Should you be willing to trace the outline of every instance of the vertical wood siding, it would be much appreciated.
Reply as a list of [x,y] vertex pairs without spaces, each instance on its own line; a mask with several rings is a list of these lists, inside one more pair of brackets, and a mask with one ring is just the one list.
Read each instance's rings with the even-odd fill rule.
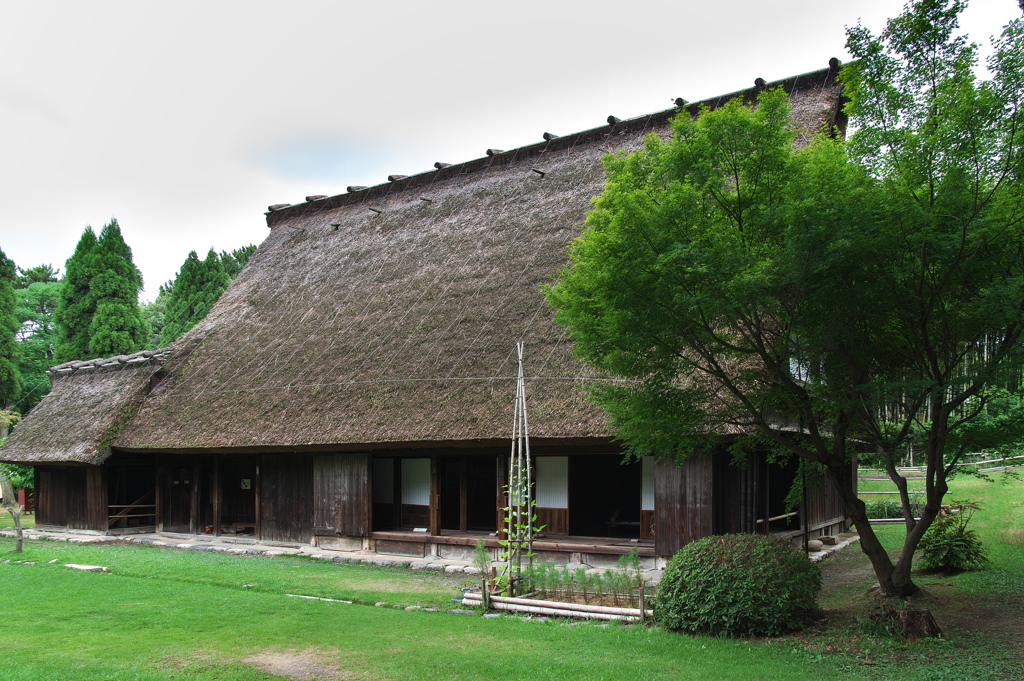
[[313,486],[314,514],[313,523],[315,532],[319,534],[335,534],[345,536],[368,536],[370,529],[370,458],[368,454],[318,455],[313,457]]
[[258,505],[260,539],[277,541],[308,542],[312,534],[313,458],[310,454],[291,453],[279,455],[264,455],[260,457]]
[[713,485],[713,468],[711,455],[690,458],[678,468],[670,461],[658,461],[656,465],[655,486],[655,505],[656,525],[655,548],[658,555],[671,556],[685,544],[713,533],[712,493]]

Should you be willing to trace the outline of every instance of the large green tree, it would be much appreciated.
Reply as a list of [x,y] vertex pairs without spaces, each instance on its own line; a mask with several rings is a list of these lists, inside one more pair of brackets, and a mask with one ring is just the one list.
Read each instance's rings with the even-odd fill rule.
[[17,301],[16,316],[20,326],[17,336],[16,353],[19,368],[24,384],[21,397],[17,405],[19,411],[25,415],[50,389],[50,382],[45,372],[54,364],[54,351],[57,340],[57,329],[55,319],[55,311],[60,298],[62,284],[57,281],[43,281],[39,280],[15,290]]
[[94,254],[96,272],[89,284],[90,296],[95,302],[95,310],[89,326],[89,354],[93,357],[109,356],[134,352],[147,347],[149,328],[142,316],[138,301],[138,296],[143,287],[142,275],[134,264],[131,250],[124,241],[116,219],[112,219],[101,231]]
[[[0,411],[10,411],[21,391],[21,379],[15,359],[15,337],[20,325],[15,315],[16,299],[14,288],[16,277],[15,265],[0,249]],[[0,437],[6,436],[6,428],[0,425]]]
[[91,226],[86,226],[72,256],[66,261],[64,282],[55,314],[58,330],[58,338],[55,349],[54,360],[56,364],[75,359],[84,359],[89,357],[89,329],[95,309],[95,298],[90,295],[92,278],[97,274],[94,251],[97,247],[97,237]]
[[117,220],[113,219],[103,227],[98,239],[90,226],[85,229],[74,253],[65,266],[65,276],[56,312],[58,335],[54,360],[59,363],[75,359],[85,359],[133,352],[145,348],[149,331],[139,307],[138,296],[143,284],[141,274],[133,262],[131,250],[124,241]]
[[[231,281],[218,254],[211,249],[204,260],[199,260],[196,252],[191,250],[177,275],[167,300],[160,345],[167,345],[182,335],[204,318]],[[232,258],[232,263],[238,262]]]
[[[964,453],[1008,436],[989,415],[1014,408],[999,388],[1020,378],[1024,316],[1024,120],[1024,27],[1019,19],[1006,27],[990,61],[990,80],[975,78],[976,47],[955,35],[962,1],[923,0],[911,4],[877,37],[861,25],[848,31],[848,47],[857,60],[842,73],[856,130],[847,142],[824,133],[802,149],[794,147],[786,97],[780,92],[765,93],[754,110],[735,101],[693,119],[683,114],[674,121],[670,140],[652,138],[635,154],[606,157],[608,183],[571,252],[572,262],[548,294],[583,359],[625,381],[608,383],[593,392],[631,452],[682,459],[726,443],[722,433],[743,432],[739,445],[766,445],[820,467],[834,483],[886,595],[907,596],[918,590],[910,575],[914,550],[937,514],[955,464]],[[927,465],[926,504],[918,521],[907,512],[905,542],[894,562],[879,542],[853,489],[852,459],[858,450],[881,460],[908,499],[895,464],[913,443]]]

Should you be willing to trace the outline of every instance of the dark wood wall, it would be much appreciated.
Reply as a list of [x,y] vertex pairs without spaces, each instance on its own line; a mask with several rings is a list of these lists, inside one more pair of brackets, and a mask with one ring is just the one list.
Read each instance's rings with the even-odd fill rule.
[[71,529],[81,529],[103,531],[107,529],[107,507],[104,470],[96,467],[41,467],[37,469],[37,524],[65,526]]
[[318,455],[313,457],[313,529],[316,534],[331,534],[360,537],[369,535],[371,523],[370,508],[370,456],[366,454],[339,454],[335,455]]
[[309,542],[312,535],[313,497],[313,455],[304,453],[262,455],[260,459],[258,505],[258,532],[261,539],[274,541]]
[[656,462],[655,477],[655,503],[656,525],[655,548],[657,555],[672,556],[685,544],[714,533],[712,505],[713,479],[713,460],[711,454],[689,459],[677,468],[673,462],[663,460]]

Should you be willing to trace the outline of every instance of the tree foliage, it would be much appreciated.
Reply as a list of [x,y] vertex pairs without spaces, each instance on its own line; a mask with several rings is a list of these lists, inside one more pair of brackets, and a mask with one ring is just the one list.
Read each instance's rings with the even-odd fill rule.
[[247,263],[250,256],[254,253],[257,247],[254,243],[231,251],[221,251],[219,256],[224,268],[226,274],[232,280],[240,273]]
[[[1006,27],[990,63],[992,79],[980,82],[973,74],[977,48],[954,35],[963,2],[924,0],[911,4],[877,37],[861,26],[849,30],[848,48],[857,59],[842,75],[856,131],[847,142],[822,133],[805,147],[795,149],[783,92],[764,93],[755,109],[737,102],[674,120],[671,139],[648,138],[642,151],[606,157],[607,184],[571,253],[572,263],[548,294],[584,360],[628,382],[609,383],[593,393],[632,453],[683,458],[721,444],[725,432],[744,432],[739,444],[764,443],[822,466],[853,519],[885,593],[904,596],[917,590],[909,576],[914,549],[939,511],[955,462],[981,440],[971,436],[997,389],[1020,379],[1024,320],[1024,161],[1020,105],[1024,96],[1024,27],[1019,19]],[[909,498],[894,465],[916,441],[927,464],[926,503],[919,523],[908,517],[906,543],[894,564],[875,536],[852,486],[850,463],[855,449],[867,449],[889,469],[909,509]],[[999,438],[998,428],[976,428],[988,443]]]
[[91,227],[86,227],[72,256],[66,261],[64,282],[57,308],[55,317],[58,327],[58,338],[55,350],[54,361],[60,363],[75,359],[83,359],[89,357],[89,329],[95,309],[95,302],[90,294],[92,277],[96,274],[94,252],[97,247],[97,236]]
[[59,331],[54,360],[59,363],[74,359],[83,359],[134,352],[145,347],[149,331],[139,309],[138,294],[142,287],[142,277],[132,258],[131,250],[124,241],[116,219],[111,219],[98,238],[90,226],[85,229],[73,255],[66,263],[64,284],[56,312],[56,319]]
[[[160,343],[165,346],[178,338],[204,318],[231,281],[218,254],[211,249],[204,260],[200,261],[195,251],[190,252],[175,279],[167,300]],[[231,262],[237,264],[236,260],[232,257]]]
[[62,283],[55,281],[34,281],[26,287],[15,290],[17,301],[16,317],[20,325],[17,335],[16,352],[18,367],[23,379],[23,391],[16,408],[23,414],[27,414],[51,388],[46,372],[54,363],[54,351],[57,340],[55,313],[60,297]]
[[146,347],[149,333],[138,304],[138,296],[143,286],[141,273],[133,262],[131,250],[124,241],[116,219],[112,219],[102,230],[94,252],[96,273],[90,282],[90,295],[95,301],[95,311],[89,326],[89,352],[91,357],[102,357],[135,352]]
[[22,383],[15,359],[15,338],[19,325],[15,315],[16,297],[14,291],[15,275],[15,265],[0,249],[0,409],[9,410],[19,395]]

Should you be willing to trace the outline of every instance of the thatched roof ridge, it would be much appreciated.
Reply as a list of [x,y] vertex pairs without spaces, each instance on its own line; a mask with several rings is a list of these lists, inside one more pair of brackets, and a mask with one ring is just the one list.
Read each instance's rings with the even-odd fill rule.
[[[169,349],[155,374],[126,361],[90,370],[82,366],[57,366],[55,408],[32,413],[18,429],[38,433],[37,453],[68,452],[66,460],[95,463],[101,456],[95,449],[116,432],[113,448],[134,451],[323,451],[498,442],[509,438],[516,373],[514,343],[524,341],[531,437],[548,442],[595,442],[610,437],[604,413],[586,399],[586,387],[604,379],[575,358],[565,330],[557,326],[541,291],[567,264],[566,252],[606,180],[600,159],[609,151],[639,149],[646,133],[666,134],[673,109],[473,160],[358,191],[272,211],[267,216],[270,233],[208,315]],[[840,97],[833,67],[704,102],[713,107],[736,95],[751,99],[764,87],[783,86],[791,93],[794,127],[810,133],[837,120]],[[76,427],[88,418],[99,421],[96,431],[83,431],[84,445],[73,444]],[[109,404],[87,401],[106,390]],[[44,431],[66,429],[48,444]]]
[[[680,106],[562,136],[553,136],[545,141],[456,164],[436,164],[440,167],[370,187],[353,187],[354,191],[329,197],[307,197],[307,202],[294,204],[276,204],[266,213],[268,226],[272,227],[297,216],[345,206],[355,202],[364,202],[385,198],[397,190],[404,190],[433,185],[437,181],[486,169],[495,165],[538,156],[543,153],[561,151],[585,144],[666,125],[670,119],[681,111]],[[835,87],[839,61],[832,59],[828,68],[802,74],[768,83],[759,78],[753,87],[684,105],[685,110],[695,117],[702,107],[715,108],[738,97],[749,103],[754,102],[763,90],[781,88],[791,96],[807,91]],[[828,124],[835,124],[841,114],[838,109]],[[813,132],[800,124],[805,121],[796,120],[798,127]]]

